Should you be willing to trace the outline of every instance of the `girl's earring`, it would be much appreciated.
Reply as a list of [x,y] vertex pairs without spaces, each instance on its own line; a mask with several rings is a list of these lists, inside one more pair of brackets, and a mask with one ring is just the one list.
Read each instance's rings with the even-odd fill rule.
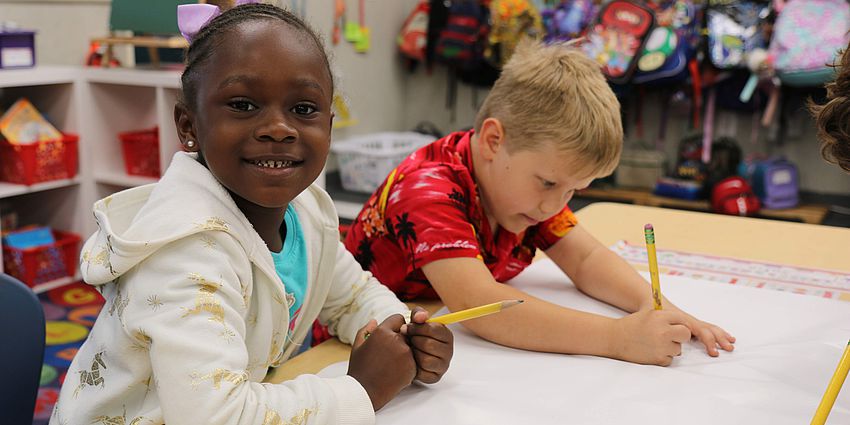
[[186,142],[186,146],[188,149],[192,149],[195,147],[196,143],[195,141],[191,140],[187,140]]

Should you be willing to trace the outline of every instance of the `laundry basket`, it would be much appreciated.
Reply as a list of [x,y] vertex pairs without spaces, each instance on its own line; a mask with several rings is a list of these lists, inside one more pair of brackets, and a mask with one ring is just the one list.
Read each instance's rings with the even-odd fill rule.
[[392,170],[409,155],[419,148],[435,140],[433,136],[412,132],[384,132],[365,135],[331,143],[331,150],[337,155],[342,185],[345,190],[369,193],[374,192]]

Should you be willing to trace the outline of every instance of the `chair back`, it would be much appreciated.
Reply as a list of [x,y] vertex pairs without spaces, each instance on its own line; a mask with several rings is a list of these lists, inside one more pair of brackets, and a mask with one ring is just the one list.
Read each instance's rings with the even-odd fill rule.
[[0,374],[3,378],[4,384],[0,386],[0,415],[3,423],[12,425],[32,423],[41,375],[45,344],[45,320],[41,304],[32,290],[17,279],[4,273],[0,273],[0,337]]

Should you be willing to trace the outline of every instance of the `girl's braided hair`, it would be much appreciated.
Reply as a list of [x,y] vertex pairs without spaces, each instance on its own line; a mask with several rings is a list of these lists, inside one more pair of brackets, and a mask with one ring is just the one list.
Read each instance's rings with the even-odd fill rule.
[[185,58],[185,68],[181,77],[183,95],[181,101],[192,110],[194,110],[197,92],[197,85],[202,72],[202,66],[212,54],[216,46],[221,43],[221,36],[241,23],[259,19],[278,19],[295,29],[308,35],[315,43],[322,55],[333,85],[333,78],[328,57],[321,39],[315,31],[297,16],[281,8],[272,5],[260,3],[250,3],[229,9],[213,19],[194,36]]

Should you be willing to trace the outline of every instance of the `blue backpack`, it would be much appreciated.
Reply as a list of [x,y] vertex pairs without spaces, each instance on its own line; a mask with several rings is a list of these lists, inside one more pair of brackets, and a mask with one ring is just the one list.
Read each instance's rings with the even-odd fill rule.
[[541,11],[541,16],[546,33],[544,40],[547,42],[560,41],[568,41],[582,36],[596,15],[598,8],[593,0],[563,0],[555,6],[551,8],[546,8]]
[[684,80],[688,75],[688,63],[695,57],[699,47],[701,38],[700,30],[701,26],[700,12],[701,6],[697,5],[691,0],[666,0],[647,4],[653,11],[657,25],[650,34],[647,40],[632,79],[632,83],[664,83]]
[[711,0],[706,14],[707,20],[708,42],[708,57],[712,65],[720,69],[747,68],[747,55],[756,49],[763,49],[767,47],[767,41],[761,30],[761,24],[768,15],[770,11],[769,3],[765,2],[752,0],[734,1]]

